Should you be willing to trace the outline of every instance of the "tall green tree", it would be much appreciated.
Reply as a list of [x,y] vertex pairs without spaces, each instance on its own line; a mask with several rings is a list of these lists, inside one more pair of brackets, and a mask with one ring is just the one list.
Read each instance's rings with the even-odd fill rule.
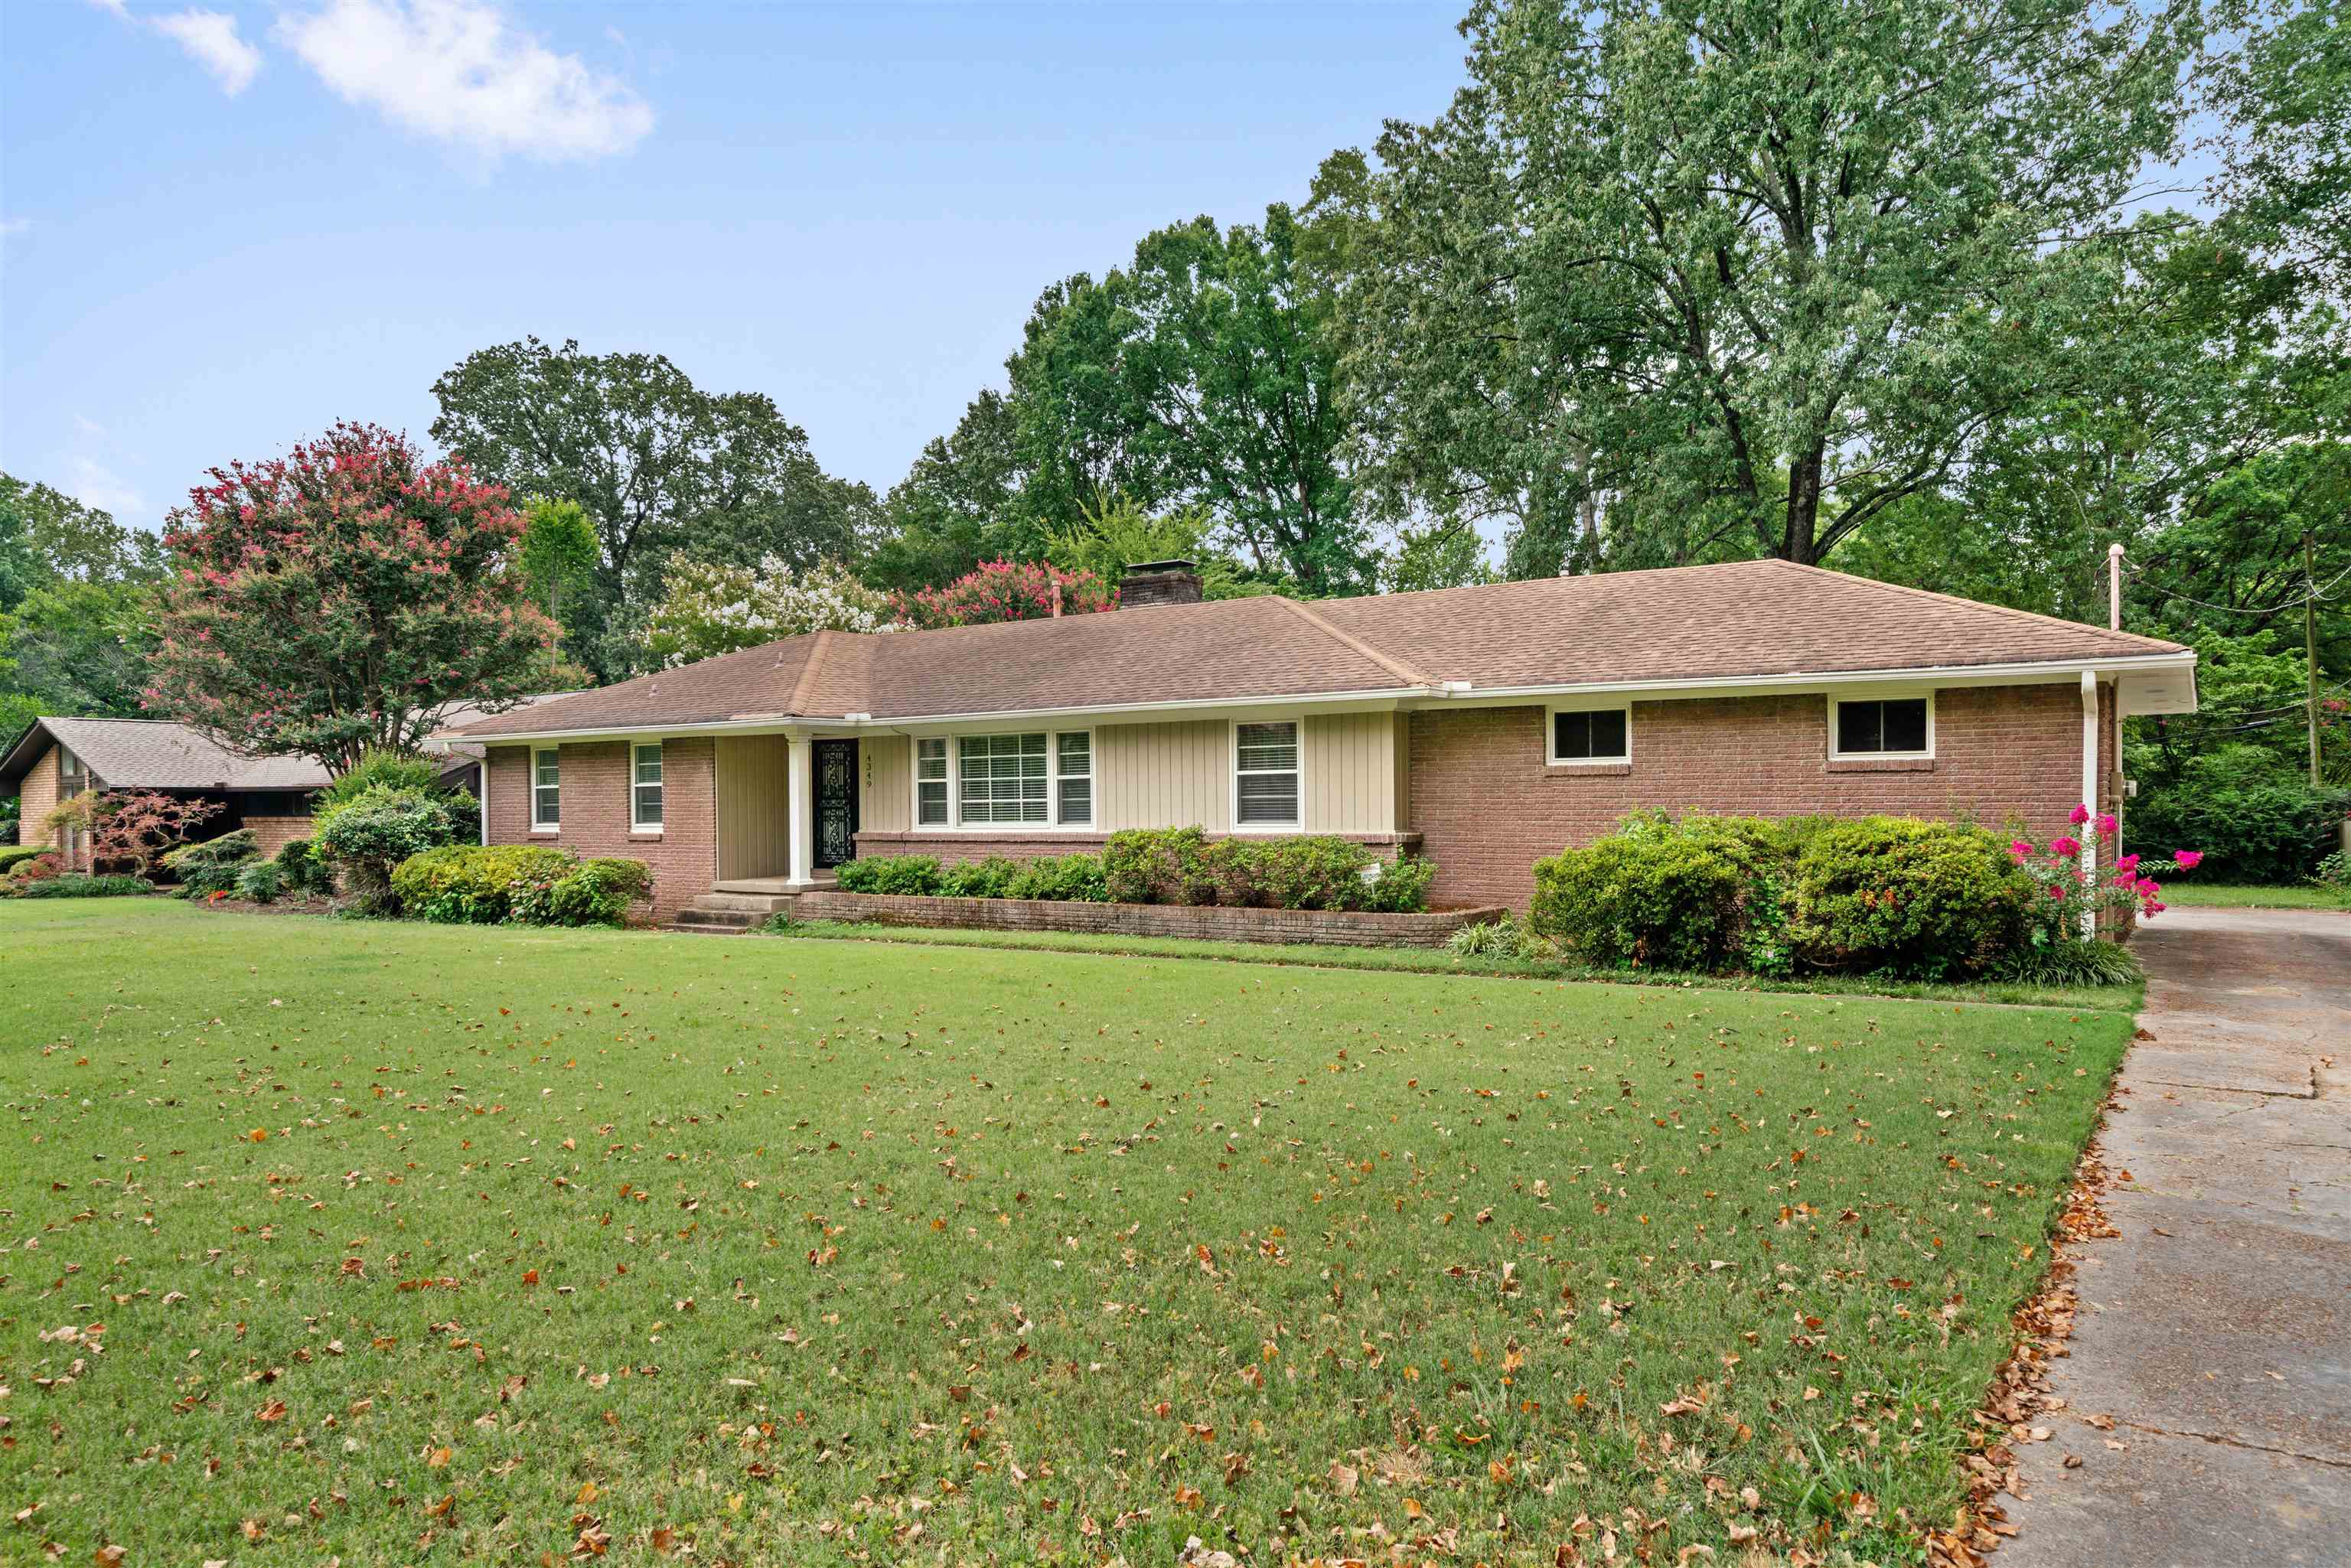
[[1066,528],[1088,497],[1114,489],[1148,507],[1205,506],[1228,543],[1257,569],[1290,576],[1313,593],[1365,586],[1370,552],[1341,451],[1346,432],[1339,407],[1332,298],[1301,256],[1302,223],[1286,205],[1275,204],[1260,225],[1222,228],[1206,216],[1155,231],[1138,244],[1132,265],[1097,281],[1079,274],[1048,290],[1029,323],[1022,350],[1009,364],[1020,454],[1029,468],[1022,500],[1032,515]]
[[89,506],[45,484],[0,473],[0,560],[14,549],[29,558],[29,570],[41,580],[65,580],[90,582],[153,579],[162,570],[162,549],[157,536],[121,525],[108,511]]
[[[2151,10],[2070,0],[1970,0],[1920,9],[1731,0],[1607,0],[1588,9],[1479,0],[1465,20],[1470,81],[1434,125],[1393,124],[1378,144],[1379,171],[1343,158],[1326,167],[1316,205],[1349,216],[1348,363],[1367,486],[1387,517],[1500,517],[1543,546],[1512,555],[1517,570],[1555,570],[1583,547],[1625,565],[1755,552],[1817,563],[1870,519],[1935,486],[2039,383],[2034,354],[2081,307],[2075,258],[2105,243],[2143,164],[2174,152],[2202,20],[2188,0]],[[1577,516],[1597,497],[1602,538],[1584,541]]]
[[2331,289],[2339,300],[2351,287],[2351,4],[2344,0],[2264,0],[2240,49],[2222,58],[2216,75],[2215,101],[2227,128],[2217,140],[2224,164],[2210,193],[2241,235],[2278,256],[2306,282]]
[[865,580],[882,588],[908,591],[944,584],[967,575],[985,559],[1029,559],[1040,548],[1041,535],[1019,506],[1025,472],[1019,447],[1018,422],[1007,396],[988,388],[972,400],[952,434],[928,442],[904,480],[891,489],[881,508],[885,535],[862,572]]
[[435,439],[514,493],[577,502],[596,528],[601,553],[590,591],[571,603],[570,643],[600,682],[624,677],[650,665],[635,622],[659,598],[668,557],[690,544],[698,557],[748,566],[772,555],[798,567],[855,557],[868,541],[874,523],[874,500],[867,487],[825,475],[810,453],[804,430],[788,421],[765,394],[705,392],[664,356],[641,353],[586,354],[570,340],[557,348],[531,338],[472,353],[433,384],[440,413],[430,429]]

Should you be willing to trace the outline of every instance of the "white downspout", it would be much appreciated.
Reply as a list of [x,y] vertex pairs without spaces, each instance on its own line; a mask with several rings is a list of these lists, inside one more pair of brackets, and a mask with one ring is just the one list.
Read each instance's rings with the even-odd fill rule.
[[[2098,809],[2099,719],[2099,695],[2095,672],[2085,668],[2080,677],[2082,709],[2082,800],[2095,819],[2081,829],[2080,868],[2088,884],[2095,886],[2098,873],[2095,818]],[[2085,939],[2096,938],[2095,910],[2086,907],[2083,916]]]
[[484,749],[479,771],[480,788],[477,798],[479,819],[479,841],[484,848],[490,845],[490,827],[489,788],[491,772],[495,756],[495,748],[486,746]]

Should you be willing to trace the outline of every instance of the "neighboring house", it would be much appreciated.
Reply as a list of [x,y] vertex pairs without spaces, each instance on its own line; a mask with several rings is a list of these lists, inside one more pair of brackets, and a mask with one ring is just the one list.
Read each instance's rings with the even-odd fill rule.
[[78,835],[44,834],[40,822],[58,802],[88,790],[134,789],[215,801],[226,808],[196,830],[205,839],[242,827],[253,829],[266,850],[308,835],[312,797],[329,781],[326,768],[308,758],[242,758],[186,725],[166,721],[46,716],[37,719],[0,758],[0,793],[14,789],[20,794],[19,843],[54,842],[78,866],[87,852]]
[[2076,803],[2118,804],[2118,716],[2194,710],[2194,653],[2175,644],[1768,559],[1304,603],[1270,596],[1205,603],[1185,562],[1131,572],[1114,612],[923,632],[807,634],[479,721],[447,737],[487,747],[483,836],[649,861],[664,917],[711,891],[795,892],[855,855],[921,852],[957,860],[1092,850],[1118,829],[1200,825],[1212,834],[1331,833],[1436,861],[1437,902],[1527,904],[1535,859],[1606,833],[1624,813],[1644,807],[1765,814],[1901,812],[2058,831]]
[[[309,758],[241,756],[188,726],[168,721],[45,716],[36,720],[0,758],[0,792],[21,795],[17,841],[28,845],[48,837],[78,865],[85,846],[40,831],[40,821],[60,801],[86,790],[138,789],[217,801],[226,809],[197,830],[206,839],[241,827],[253,829],[265,852],[308,834],[313,796],[331,779],[326,768]],[[478,746],[437,744],[425,748],[441,755],[440,784],[478,792],[483,752]],[[478,721],[484,716],[478,704],[451,704],[437,718],[445,727]],[[524,698],[525,706],[570,693]]]

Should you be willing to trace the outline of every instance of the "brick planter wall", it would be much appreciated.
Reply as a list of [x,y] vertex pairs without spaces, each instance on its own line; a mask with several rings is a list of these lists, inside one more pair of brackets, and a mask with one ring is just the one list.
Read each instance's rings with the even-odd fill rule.
[[1317,911],[871,894],[820,890],[801,894],[796,902],[795,917],[967,929],[1053,931],[1299,945],[1439,947],[1462,926],[1499,918],[1500,907],[1483,907],[1420,914]]

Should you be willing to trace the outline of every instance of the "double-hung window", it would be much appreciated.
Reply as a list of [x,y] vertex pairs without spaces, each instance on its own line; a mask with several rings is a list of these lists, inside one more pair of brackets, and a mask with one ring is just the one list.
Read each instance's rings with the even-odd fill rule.
[[662,744],[657,742],[632,746],[632,830],[637,831],[660,831],[664,819],[664,777]]
[[1928,758],[1933,755],[1930,698],[1919,697],[1883,699],[1832,699],[1833,758]]
[[1019,732],[917,737],[914,740],[914,821],[918,827],[995,828],[1089,827],[1095,820],[1095,777],[1091,730]]
[[917,737],[914,742],[916,804],[917,825],[944,826],[949,822],[949,783],[948,740],[945,737]]
[[1093,820],[1093,787],[1091,731],[1067,731],[1056,735],[1057,821],[1064,826],[1090,825]]
[[1045,732],[958,737],[959,822],[965,826],[1044,824],[1049,821],[1050,758]]
[[1294,828],[1301,823],[1301,753],[1300,725],[1295,721],[1241,723],[1235,725],[1235,825],[1238,830]]
[[559,831],[560,769],[559,748],[549,747],[532,750],[531,825],[534,831]]

